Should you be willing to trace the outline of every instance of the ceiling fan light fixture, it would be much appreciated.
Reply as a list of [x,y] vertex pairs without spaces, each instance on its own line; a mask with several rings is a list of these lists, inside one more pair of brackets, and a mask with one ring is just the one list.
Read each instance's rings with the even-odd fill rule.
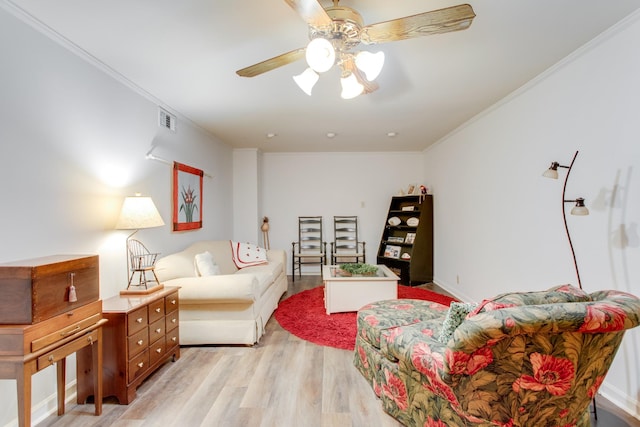
[[318,73],[326,72],[334,65],[336,56],[335,48],[333,46],[331,42],[321,37],[319,37],[312,40],[307,46],[305,56],[309,67]]
[[313,87],[319,79],[319,75],[310,68],[308,68],[300,74],[292,77],[293,79],[298,86],[308,95],[311,96]]
[[385,57],[384,52],[380,51],[376,53],[372,53],[367,51],[360,51],[355,58],[355,63],[358,69],[362,71],[366,75],[367,80],[372,81],[378,77],[382,70],[384,63]]
[[349,73],[346,77],[344,75],[341,79],[341,83],[342,89],[341,97],[344,99],[351,99],[356,97],[360,95],[364,90],[364,86],[358,82],[357,78],[353,73]]

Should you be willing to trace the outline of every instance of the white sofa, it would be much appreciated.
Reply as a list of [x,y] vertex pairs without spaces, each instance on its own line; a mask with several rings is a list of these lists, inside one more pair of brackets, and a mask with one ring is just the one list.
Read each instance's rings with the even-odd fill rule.
[[[186,345],[219,344],[243,344],[252,345],[258,342],[264,332],[265,325],[275,310],[281,297],[287,291],[286,260],[286,252],[282,250],[267,250],[268,263],[239,269],[233,261],[231,242],[227,240],[220,241],[201,241],[193,244],[180,252],[168,255],[158,260],[155,267],[156,274],[160,282],[166,286],[179,286],[180,307],[179,311],[180,343]],[[219,266],[220,274],[205,276],[197,276],[194,257],[207,251],[212,255],[215,263]]]

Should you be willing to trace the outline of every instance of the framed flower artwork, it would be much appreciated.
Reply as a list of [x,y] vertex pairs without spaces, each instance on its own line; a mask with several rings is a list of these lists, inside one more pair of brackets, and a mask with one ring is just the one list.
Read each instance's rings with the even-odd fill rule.
[[202,205],[203,183],[203,171],[193,167],[176,162],[174,162],[173,171],[173,231],[181,231],[202,228]]

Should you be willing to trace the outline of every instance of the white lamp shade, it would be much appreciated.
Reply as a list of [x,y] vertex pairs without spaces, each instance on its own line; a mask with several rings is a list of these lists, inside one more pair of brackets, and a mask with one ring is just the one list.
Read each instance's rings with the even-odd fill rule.
[[155,205],[150,197],[135,196],[133,197],[126,197],[122,207],[120,215],[116,224],[116,229],[140,229],[156,227],[165,225]]
[[558,174],[557,169],[552,169],[550,168],[546,170],[545,171],[542,175],[547,178],[558,179]]
[[336,55],[334,47],[328,40],[319,37],[312,40],[307,46],[305,55],[308,65],[316,72],[320,73],[328,71],[334,64]]
[[352,72],[346,77],[342,77],[341,80],[342,91],[341,96],[344,99],[351,99],[356,97],[362,93],[364,89],[364,86],[358,82],[356,77]]
[[575,206],[570,210],[571,215],[584,216],[589,215],[589,209],[584,206]]
[[307,95],[311,96],[313,87],[319,79],[319,75],[310,68],[307,68],[304,72],[296,76],[293,76],[293,78],[296,83]]
[[584,198],[579,198],[575,199],[575,206],[570,210],[571,215],[584,216],[589,215],[589,211],[584,204]]
[[381,51],[376,53],[375,54],[367,51],[361,51],[356,55],[355,59],[355,63],[358,68],[366,75],[367,80],[372,81],[376,79],[379,75],[383,67],[385,58],[384,52]]

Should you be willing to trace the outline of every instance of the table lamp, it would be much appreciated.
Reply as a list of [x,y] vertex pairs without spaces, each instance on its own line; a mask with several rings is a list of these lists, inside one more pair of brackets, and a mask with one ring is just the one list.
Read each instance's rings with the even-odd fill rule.
[[[138,230],[148,228],[163,226],[164,222],[161,217],[155,205],[150,197],[144,197],[137,193],[132,197],[125,198],[115,229],[134,230],[126,239],[127,266],[127,274],[129,278],[127,290],[120,293],[150,293],[162,287],[157,278],[154,271],[155,260],[158,254],[150,253],[142,243],[131,238]],[[139,280],[137,284],[133,284],[133,278],[137,272],[139,275]],[[147,279],[146,272],[152,272],[154,279]],[[151,288],[147,285],[155,280],[156,285]]]

